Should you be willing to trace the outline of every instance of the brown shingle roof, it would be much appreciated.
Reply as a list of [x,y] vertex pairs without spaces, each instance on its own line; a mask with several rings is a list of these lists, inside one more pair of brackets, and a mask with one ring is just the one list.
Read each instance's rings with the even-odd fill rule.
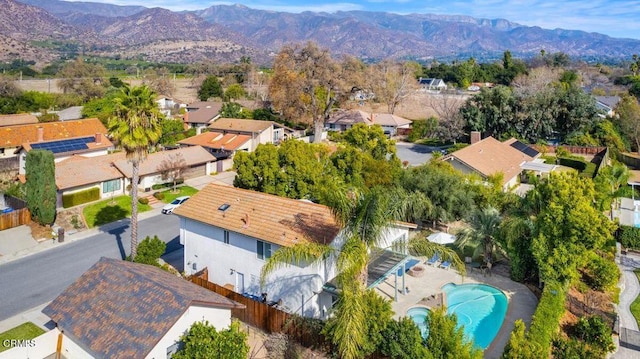
[[191,305],[219,308],[243,308],[244,306],[153,266],[106,258],[103,257],[41,311],[47,315],[68,335],[78,341],[98,358],[144,358]]
[[[170,160],[170,155],[181,155],[185,161],[187,166],[193,166],[215,161],[217,159],[206,150],[200,146],[191,146],[174,150],[157,152],[148,155],[146,159],[140,163],[139,174],[142,176],[161,172],[161,167],[164,160]],[[132,167],[128,160],[124,159],[120,159],[113,162],[115,167],[123,173],[127,178],[131,178],[132,174]]]
[[59,162],[55,166],[55,175],[57,188],[61,190],[81,186],[93,184],[124,177],[120,171],[112,165],[113,161],[125,159],[125,154],[121,152],[109,155],[91,157],[75,156]]
[[412,121],[392,114],[382,113],[376,113],[372,115],[374,123],[383,126],[398,126],[407,125],[412,123]]
[[[213,184],[210,184],[173,212],[177,215],[231,231],[283,246],[290,246],[303,241],[311,241],[328,245],[336,237],[340,228],[328,207],[313,203],[247,190]],[[224,211],[217,209],[224,204],[230,204],[229,208]]]
[[373,123],[370,119],[370,114],[363,111],[357,110],[351,110],[347,111],[343,109],[332,114],[326,122],[327,124],[346,125],[354,125],[358,123],[363,123],[367,125],[372,125]]
[[234,151],[252,138],[248,135],[234,134],[224,134],[217,132],[204,132],[202,134],[190,137],[180,141],[178,143],[186,145],[197,145],[218,150],[224,148],[225,150]]
[[187,113],[185,113],[185,122],[192,123],[199,123],[206,124],[210,122],[219,115],[219,113],[222,107],[221,105],[213,104],[211,106],[199,108],[194,111],[190,111]]
[[38,138],[38,127],[43,128],[43,137],[44,141],[49,141],[92,136],[98,133],[106,134],[107,130],[103,124],[97,119],[84,119],[71,121],[42,123],[23,125],[0,127],[0,148],[9,147],[17,147],[24,143],[32,142],[37,142]]
[[37,117],[33,115],[24,113],[26,114],[23,114],[0,115],[0,127],[22,125],[39,123]]
[[273,126],[273,122],[267,121],[244,119],[220,118],[208,126],[208,128],[219,131],[225,132],[230,131],[244,133],[260,133]]
[[504,184],[521,172],[521,164],[526,161],[531,161],[533,158],[525,154],[505,143],[499,141],[492,137],[488,137],[476,143],[454,152],[444,157],[443,160],[448,160],[455,158],[486,177],[500,172],[504,174],[503,183]]

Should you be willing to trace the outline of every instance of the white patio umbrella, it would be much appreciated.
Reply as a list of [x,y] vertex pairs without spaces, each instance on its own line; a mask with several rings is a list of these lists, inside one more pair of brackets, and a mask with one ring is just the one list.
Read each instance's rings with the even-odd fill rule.
[[442,232],[437,232],[439,233],[434,233],[428,236],[427,239],[431,242],[443,245],[448,244],[454,243],[456,239],[454,235]]

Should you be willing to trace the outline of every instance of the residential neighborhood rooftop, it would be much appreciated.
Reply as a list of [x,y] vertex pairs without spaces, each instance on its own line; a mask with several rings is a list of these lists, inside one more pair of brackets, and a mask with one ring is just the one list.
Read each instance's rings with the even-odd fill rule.
[[213,130],[222,131],[226,133],[228,131],[252,133],[259,133],[273,126],[273,122],[269,121],[254,120],[248,119],[220,118],[213,122],[207,127]]
[[208,148],[233,151],[237,149],[251,139],[251,137],[247,135],[237,134],[223,134],[219,132],[205,132],[201,134],[187,138],[178,142],[179,144],[195,146],[200,146]]
[[[201,146],[190,146],[181,148],[175,150],[156,152],[148,155],[146,159],[140,163],[140,168],[139,173],[141,176],[150,174],[160,172],[163,166],[170,165],[172,161],[181,161],[180,157],[185,161],[181,164],[186,167],[210,162],[214,162],[216,158]],[[132,166],[126,158],[120,158],[113,162],[114,166],[128,178],[132,177]]]
[[330,243],[338,234],[340,227],[328,207],[322,205],[299,200],[291,199],[254,191],[213,184],[210,184],[173,212],[176,215],[283,246],[290,246],[305,241],[310,241],[325,244]]
[[51,318],[64,333],[80,343],[97,358],[144,358],[190,306],[199,306],[219,308],[241,308],[245,306],[189,282],[168,272],[150,265],[140,264],[103,257],[68,287],[42,311]]
[[23,125],[30,124],[34,124],[38,123],[37,117],[30,114],[24,113],[22,114],[18,114],[0,115],[0,127],[9,126]]
[[[16,147],[26,143],[33,143],[37,142],[76,138],[88,136],[93,136],[99,133],[104,134],[108,132],[104,125],[96,118],[86,119],[70,121],[63,121],[10,126],[0,127],[0,147]],[[39,139],[39,131],[41,132],[43,138]]]
[[412,123],[412,121],[396,115],[385,113],[375,113],[371,115],[374,124],[377,124],[383,126],[399,126],[408,125]]
[[354,125],[358,123],[363,123],[367,125],[372,125],[373,123],[370,119],[370,114],[366,112],[358,110],[340,110],[331,114],[330,117],[326,122],[327,124],[344,125]]
[[117,160],[124,160],[125,156],[124,152],[120,152],[109,155],[89,157],[77,156],[73,156],[57,163],[55,167],[55,176],[56,186],[61,190],[121,178],[123,177],[122,173],[115,167],[111,164]]
[[503,185],[522,171],[520,165],[524,162],[533,160],[533,157],[526,154],[506,143],[501,142],[493,137],[488,137],[444,157],[443,160],[449,160],[454,158],[472,168],[485,177],[501,173],[504,175],[503,180]]
[[[191,110],[185,114],[185,122],[192,123],[201,123],[205,124],[208,123],[218,116],[222,108],[222,103],[212,102],[208,102],[206,103],[202,103],[202,107],[198,107],[197,110]],[[201,104],[200,102],[196,104]]]

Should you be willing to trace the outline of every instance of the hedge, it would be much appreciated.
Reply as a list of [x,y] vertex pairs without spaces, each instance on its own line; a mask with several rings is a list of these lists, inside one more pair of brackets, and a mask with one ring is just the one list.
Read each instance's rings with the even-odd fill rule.
[[620,225],[618,232],[618,238],[621,243],[623,247],[628,248],[636,249],[640,249],[640,228],[630,226]]
[[574,168],[580,172],[584,171],[587,167],[587,163],[585,161],[574,159],[564,157],[560,157],[559,159],[558,157],[558,164],[568,167]]
[[149,199],[145,197],[140,197],[139,199],[138,197],[138,202],[141,204],[147,205],[149,203]]
[[[169,187],[171,187],[175,184],[172,182],[165,182],[167,183],[155,184],[151,186],[152,190],[157,190]],[[184,183],[184,179],[181,178],[176,181],[176,185]]]
[[67,208],[90,202],[95,201],[100,199],[100,189],[96,187],[89,189],[69,194],[64,194],[62,197],[63,208]]
[[565,311],[566,291],[559,283],[548,283],[545,287],[537,308],[533,316],[529,331],[527,335],[528,340],[533,346],[540,353],[541,357],[548,357],[552,346],[553,339],[560,327],[560,320]]

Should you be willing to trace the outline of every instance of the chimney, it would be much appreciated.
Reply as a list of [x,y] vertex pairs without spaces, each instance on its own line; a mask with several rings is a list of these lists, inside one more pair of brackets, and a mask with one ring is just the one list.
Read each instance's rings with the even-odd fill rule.
[[37,138],[36,142],[43,142],[44,140],[44,128],[42,127],[37,127]]
[[471,131],[470,136],[470,143],[473,144],[478,142],[482,140],[481,132],[477,131]]
[[96,133],[95,136],[95,143],[97,144],[101,144],[102,142],[102,137],[103,137],[101,133]]

